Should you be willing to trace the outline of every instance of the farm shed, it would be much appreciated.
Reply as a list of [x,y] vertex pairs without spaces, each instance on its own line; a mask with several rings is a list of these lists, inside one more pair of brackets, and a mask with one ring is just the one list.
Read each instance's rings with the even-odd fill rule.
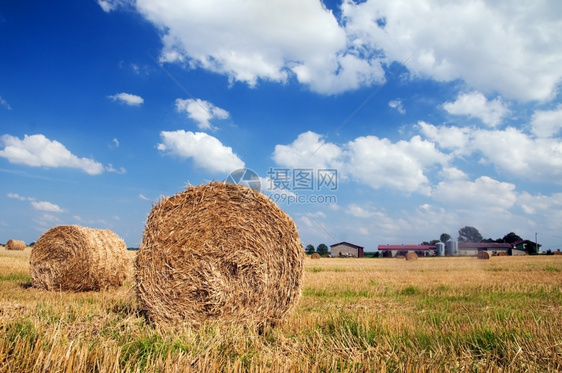
[[459,256],[477,256],[479,251],[489,251],[493,255],[497,255],[498,253],[503,251],[511,255],[512,245],[508,243],[503,243],[471,242],[458,242],[458,248]]
[[343,241],[330,246],[331,251],[331,255],[337,257],[356,257],[360,258],[364,256],[364,247],[347,242]]
[[378,250],[383,257],[396,257],[397,255],[401,255],[406,256],[410,252],[415,252],[419,257],[428,256],[432,256],[436,255],[436,245],[392,245],[386,244],[388,245],[379,245]]

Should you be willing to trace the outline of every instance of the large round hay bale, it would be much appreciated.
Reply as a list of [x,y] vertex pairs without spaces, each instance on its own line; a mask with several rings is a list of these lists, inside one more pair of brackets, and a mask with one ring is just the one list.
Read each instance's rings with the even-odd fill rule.
[[11,239],[7,241],[6,246],[5,245],[6,250],[24,250],[27,246],[24,241]]
[[407,261],[416,260],[418,259],[418,255],[414,252],[408,252],[405,257],[405,258]]
[[126,243],[111,231],[83,227],[75,225],[53,227],[42,234],[35,244],[30,256],[30,272],[31,282],[34,287],[57,291],[95,291],[107,288],[111,286],[121,286],[127,277],[130,262],[127,253]]
[[490,259],[492,255],[492,253],[488,251],[482,250],[480,250],[477,255],[477,258],[480,259]]
[[313,259],[320,259],[321,257],[319,253],[313,253],[310,258]]
[[215,320],[255,325],[275,324],[295,305],[301,294],[303,278],[303,261],[305,256],[294,221],[262,193],[241,185],[213,182],[207,185],[191,186],[185,191],[164,199],[154,206],[147,220],[143,238],[135,263],[136,289],[142,312],[152,321],[158,323],[184,323],[196,326],[207,320]]

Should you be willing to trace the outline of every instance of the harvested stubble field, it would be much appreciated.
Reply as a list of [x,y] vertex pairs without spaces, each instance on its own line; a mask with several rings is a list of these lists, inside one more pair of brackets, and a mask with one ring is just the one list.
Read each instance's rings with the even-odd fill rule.
[[452,371],[457,372],[549,372],[562,371],[562,256],[520,257],[497,257],[484,261],[473,258],[422,258],[413,262],[391,259],[334,259],[306,260],[304,291],[295,311],[284,324],[257,332],[241,326],[207,324],[197,329],[152,327],[138,314],[132,278],[121,288],[98,292],[70,293],[49,292],[29,287],[29,248],[23,251],[0,250],[0,372],[296,372]]

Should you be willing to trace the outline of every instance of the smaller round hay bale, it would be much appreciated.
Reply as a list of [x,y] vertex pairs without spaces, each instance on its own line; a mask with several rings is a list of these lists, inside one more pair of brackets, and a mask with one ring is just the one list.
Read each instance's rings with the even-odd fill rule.
[[310,258],[313,259],[320,259],[321,257],[319,253],[313,253]]
[[56,291],[97,291],[113,286],[121,286],[127,277],[129,266],[126,243],[110,230],[88,228],[75,225],[53,227],[42,234],[35,244],[30,256],[30,274],[32,285],[37,288]]
[[418,255],[414,252],[408,252],[405,257],[405,258],[407,261],[416,260],[418,259]]
[[477,257],[479,259],[490,259],[492,255],[492,253],[488,251],[482,250],[478,252]]
[[405,256],[403,255],[396,255],[395,258],[398,259],[405,259]]
[[5,245],[6,250],[24,250],[27,246],[24,241],[11,239],[7,241],[6,246]]
[[553,252],[553,255],[562,255],[562,250],[561,252],[558,248],[558,250]]
[[508,256],[507,252],[503,251],[499,251],[497,255],[498,256]]

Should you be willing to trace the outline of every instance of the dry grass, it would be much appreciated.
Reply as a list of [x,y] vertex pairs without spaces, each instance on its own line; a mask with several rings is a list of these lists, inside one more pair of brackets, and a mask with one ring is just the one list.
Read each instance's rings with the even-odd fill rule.
[[191,372],[386,372],[553,372],[562,370],[562,258],[558,256],[499,257],[486,261],[469,258],[420,258],[405,266],[404,262],[388,259],[337,259],[305,262],[304,293],[293,314],[275,328],[267,328],[260,333],[241,325],[224,325],[214,322],[206,323],[199,328],[149,326],[139,314],[132,281],[127,281],[123,287],[106,291],[78,293],[55,293],[29,287],[28,264],[30,249],[20,252],[0,251],[0,328],[3,336],[0,340],[0,372]]
[[143,240],[135,263],[138,298],[142,308],[152,322],[161,323],[199,325],[208,320],[249,325],[261,325],[280,322],[294,306],[300,297],[302,288],[304,254],[296,227],[292,219],[263,194],[241,185],[213,182],[206,185],[190,186],[187,190],[165,199],[153,207],[146,224]]

